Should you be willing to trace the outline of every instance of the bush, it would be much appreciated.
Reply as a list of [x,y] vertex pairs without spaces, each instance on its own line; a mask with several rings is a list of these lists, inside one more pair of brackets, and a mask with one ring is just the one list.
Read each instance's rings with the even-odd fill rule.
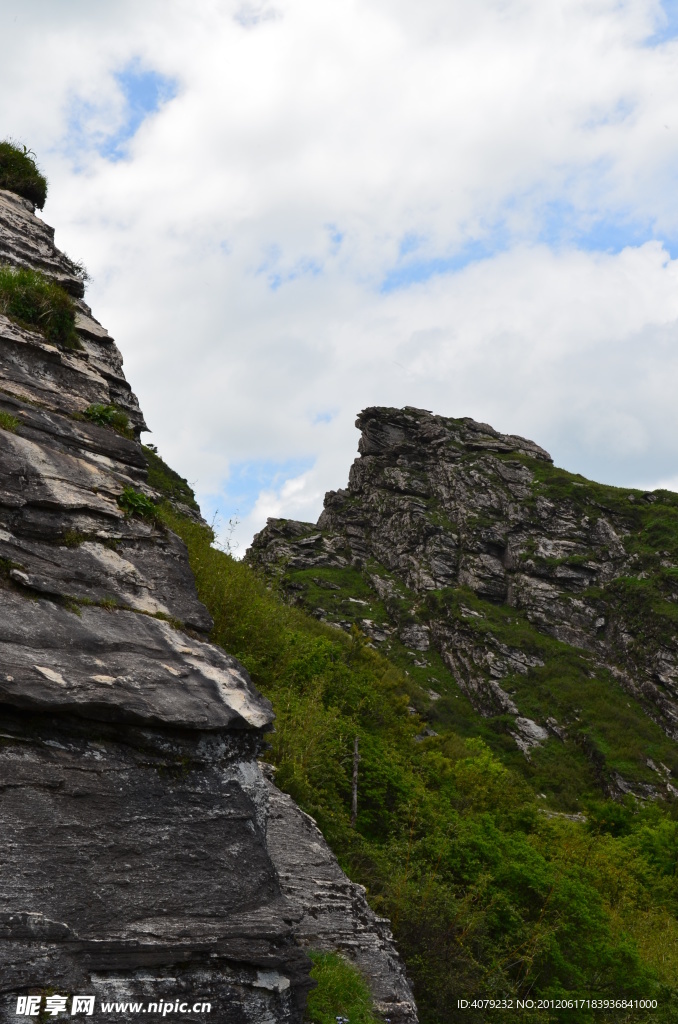
[[87,419],[101,426],[110,427],[118,433],[128,438],[133,438],[133,432],[130,427],[129,419],[126,413],[114,405],[92,404],[84,411],[83,416]]
[[19,425],[19,420],[10,414],[0,410],[0,428],[15,433]]
[[34,203],[37,208],[42,210],[46,199],[48,187],[46,178],[41,174],[36,165],[33,153],[24,146],[20,146],[8,140],[0,142],[0,188],[15,193]]
[[152,501],[142,493],[135,491],[132,487],[126,486],[118,499],[118,505],[129,515],[135,515],[144,518],[150,519],[155,521],[157,517],[157,512],[156,507]]
[[63,288],[38,271],[2,265],[0,269],[0,312],[26,329],[39,331],[48,343],[70,349],[78,349],[82,347],[75,329],[75,307],[70,297]]
[[310,975],[319,985],[310,993],[307,1005],[306,1018],[312,1024],[336,1024],[341,1021],[351,1024],[379,1024],[372,1011],[372,1001],[368,986],[358,970],[341,956],[335,953],[323,953],[310,951],[309,955],[314,965]]

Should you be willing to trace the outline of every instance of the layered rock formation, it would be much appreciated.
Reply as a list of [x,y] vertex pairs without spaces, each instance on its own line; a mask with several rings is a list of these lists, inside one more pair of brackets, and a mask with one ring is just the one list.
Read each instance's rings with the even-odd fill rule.
[[[15,1020],[16,997],[30,993],[84,994],[111,1001],[211,1003],[212,1013],[187,1018],[254,1024],[300,1021],[311,979],[303,946],[315,944],[301,901],[289,894],[306,890],[319,907],[332,902],[337,940],[324,933],[320,948],[348,947],[354,937],[353,958],[367,965],[376,996],[393,1021],[416,1021],[414,1005],[386,927],[367,908],[359,890],[341,874],[318,832],[310,844],[325,865],[332,864],[330,888],[320,893],[308,872],[298,810],[266,781],[257,762],[275,716],[239,662],[207,641],[211,618],[198,599],[183,543],[152,518],[129,514],[129,498],[156,500],[138,436],[146,423],[124,375],[120,352],[83,300],[83,283],[73,263],[55,248],[52,230],[35,216],[30,202],[0,191],[0,262],[40,270],[61,284],[75,298],[80,349],[68,350],[47,343],[42,335],[0,317],[0,510],[0,1020]],[[127,438],[85,416],[94,404],[124,411],[132,428]],[[286,813],[275,812],[274,843],[268,837],[271,800]],[[336,907],[332,885],[347,897]]]
[[[549,741],[585,751],[605,792],[673,793],[678,760],[660,764],[640,754],[630,782],[616,767],[605,768],[606,749],[591,738],[600,721],[581,727],[581,702],[590,698],[592,716],[604,714],[604,700],[615,700],[619,718],[604,728],[626,735],[648,715],[672,740],[678,739],[678,634],[673,602],[678,596],[678,496],[604,487],[555,469],[548,453],[532,442],[469,419],[450,419],[415,409],[368,408],[358,417],[360,455],[351,467],[347,489],[328,492],[318,524],[271,519],[248,551],[248,561],[280,579],[290,598],[345,629],[357,624],[373,645],[394,655],[403,649],[422,688],[416,710],[437,729],[442,697],[450,707],[461,691],[479,715],[497,719],[499,729],[509,732],[526,756]],[[582,677],[565,697],[558,681],[558,659],[568,657]]]

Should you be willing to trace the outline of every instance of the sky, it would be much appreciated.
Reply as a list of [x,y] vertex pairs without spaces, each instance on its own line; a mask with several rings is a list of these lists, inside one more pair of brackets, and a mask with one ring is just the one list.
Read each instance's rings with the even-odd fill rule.
[[56,243],[91,272],[86,301],[117,342],[160,454],[193,484],[205,515],[239,556],[270,515],[316,521],[325,491],[345,486],[357,445],[356,412],[369,405],[414,406],[447,416],[469,416],[539,442],[564,468],[610,484],[678,488],[678,0],[267,0],[0,0],[0,135],[28,144],[51,183],[43,218],[56,228]]

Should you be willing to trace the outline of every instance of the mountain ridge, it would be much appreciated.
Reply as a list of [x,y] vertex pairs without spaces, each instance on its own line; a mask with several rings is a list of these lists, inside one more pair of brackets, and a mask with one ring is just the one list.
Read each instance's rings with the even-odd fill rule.
[[[392,656],[396,647],[412,659],[409,669],[421,686],[418,706],[435,732],[446,693],[439,692],[440,663],[475,713],[496,726],[495,740],[509,734],[526,759],[543,756],[542,747],[570,747],[574,758],[587,760],[590,786],[609,796],[677,795],[678,678],[678,495],[603,486],[556,468],[549,454],[536,443],[471,420],[437,416],[425,410],[370,407],[358,415],[359,455],[351,466],[347,488],[328,492],[318,524],[271,519],[249,547],[245,560],[275,579],[287,596],[330,623],[359,628],[372,644]],[[558,658],[569,658],[567,694],[556,699]],[[629,754],[630,735],[639,724],[648,749]],[[577,709],[576,690],[599,705],[583,716]],[[438,663],[435,675],[425,672],[434,653]],[[600,706],[607,699],[614,716]]]

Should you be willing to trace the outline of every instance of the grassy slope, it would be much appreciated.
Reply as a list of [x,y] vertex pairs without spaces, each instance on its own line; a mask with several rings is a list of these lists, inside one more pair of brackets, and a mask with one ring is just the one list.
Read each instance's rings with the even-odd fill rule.
[[[389,916],[415,986],[423,1024],[485,1020],[483,1010],[457,1010],[457,998],[479,996],[601,996],[609,998],[657,997],[661,1007],[649,1017],[647,1011],[578,1010],[577,1021],[672,1020],[677,1012],[678,948],[676,859],[678,826],[666,809],[591,803],[587,824],[543,814],[543,805],[525,779],[503,763],[480,737],[464,737],[450,727],[445,735],[416,742],[422,722],[407,712],[416,680],[367,646],[357,631],[349,637],[284,604],[244,565],[212,547],[210,532],[165,508],[166,523],[186,540],[199,594],[216,620],[212,639],[240,659],[276,708],[277,720],[269,757],[277,767],[277,780],[319,824],[349,875],[366,886],[373,908]],[[350,777],[353,736],[359,736],[361,755],[358,824],[350,826]],[[572,1021],[572,1011],[535,1008],[521,1017],[530,1021]],[[497,1010],[492,1020],[513,1020],[516,1012]]]

